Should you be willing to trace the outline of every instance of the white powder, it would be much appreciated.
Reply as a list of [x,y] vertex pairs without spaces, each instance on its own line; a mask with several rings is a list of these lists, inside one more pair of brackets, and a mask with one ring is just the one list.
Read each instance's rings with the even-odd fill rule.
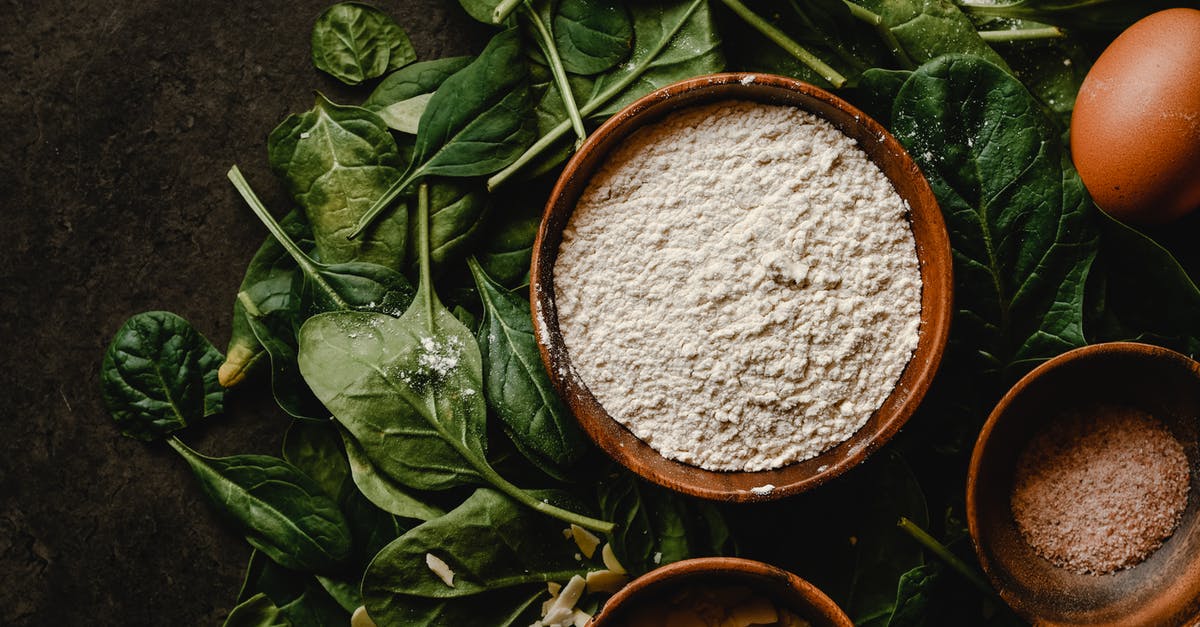
[[795,108],[732,101],[684,109],[638,131],[614,151],[588,184],[565,230],[553,276],[560,328],[575,371],[608,413],[665,456],[712,470],[762,470],[813,457],[855,433],[890,394],[917,345],[921,286],[915,247],[905,205],[881,172],[849,138],[825,121]]

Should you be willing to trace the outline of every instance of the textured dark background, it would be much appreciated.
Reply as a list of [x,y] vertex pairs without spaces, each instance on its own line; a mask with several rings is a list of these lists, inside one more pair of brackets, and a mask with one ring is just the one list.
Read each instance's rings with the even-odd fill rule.
[[[290,112],[310,108],[314,89],[348,97],[349,92],[311,67],[308,42],[313,20],[331,0],[254,0],[235,3],[173,0],[3,0],[0,8],[0,213],[0,421],[0,625],[219,625],[234,599],[250,549],[207,510],[180,459],[163,444],[146,444],[120,437],[98,398],[98,363],[109,339],[130,314],[162,308],[180,313],[223,349],[229,337],[231,304],[245,266],[266,233],[224,178],[229,165],[237,162],[271,207],[283,210],[286,198],[266,166],[265,135]],[[198,450],[213,454],[277,451],[286,420],[263,396],[243,391],[230,397],[230,413],[185,436]],[[489,31],[471,22],[452,0],[377,1],[407,29],[422,60],[479,50]]]

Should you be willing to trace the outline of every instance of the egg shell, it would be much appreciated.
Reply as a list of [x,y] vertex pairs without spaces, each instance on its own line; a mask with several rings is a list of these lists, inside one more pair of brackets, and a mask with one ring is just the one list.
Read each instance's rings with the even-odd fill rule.
[[1200,9],[1178,8],[1157,12],[1133,24],[1112,42],[1095,63],[1080,87],[1071,123],[1071,151],[1080,176],[1097,205],[1111,215],[1126,222],[1148,224],[1168,222],[1200,207]]

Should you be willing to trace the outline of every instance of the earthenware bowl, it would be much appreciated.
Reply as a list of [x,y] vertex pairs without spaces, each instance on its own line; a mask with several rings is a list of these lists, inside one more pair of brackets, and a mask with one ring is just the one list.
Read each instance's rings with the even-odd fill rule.
[[[629,105],[594,132],[566,166],[548,201],[535,243],[531,275],[531,295],[536,333],[542,357],[557,389],[592,440],[613,459],[650,481],[688,494],[716,500],[745,501],[776,499],[806,491],[852,468],[890,439],[911,415],[923,397],[937,369],[946,342],[952,311],[951,255],[946,229],[933,193],[923,175],[901,146],[882,126],[841,99],[809,84],[779,76],[732,73],[698,77],[660,89]],[[818,456],[774,470],[751,472],[719,472],[706,470],[663,457],[611,417],[574,372],[560,332],[554,298],[553,270],[565,225],[594,171],[601,165],[608,153],[633,131],[679,108],[732,99],[796,106],[826,119],[853,139],[881,169],[910,208],[909,219],[915,237],[922,281],[920,337],[915,353],[889,397],[854,436]]]
[[[983,568],[1002,597],[1019,615],[1038,625],[1173,626],[1195,624],[1200,618],[1200,449],[1197,445],[1197,427],[1200,416],[1200,364],[1185,356],[1159,347],[1125,342],[1094,345],[1074,350],[1048,361],[1021,379],[999,402],[979,435],[968,471],[967,516],[970,533]],[[1034,433],[1068,409],[1097,403],[1111,403],[1141,408],[1163,422],[1182,443],[1192,471],[1189,502],[1175,534],[1147,560],[1131,568],[1102,576],[1078,574],[1056,566],[1038,556],[1019,534],[1009,503],[1017,460]]]
[[674,563],[654,570],[628,584],[608,600],[601,611],[589,622],[589,627],[623,627],[631,611],[643,605],[667,601],[676,591],[695,585],[743,585],[768,598],[778,607],[786,607],[816,627],[852,627],[853,623],[843,611],[823,592],[808,582],[791,573],[762,562],[737,558],[697,558]]

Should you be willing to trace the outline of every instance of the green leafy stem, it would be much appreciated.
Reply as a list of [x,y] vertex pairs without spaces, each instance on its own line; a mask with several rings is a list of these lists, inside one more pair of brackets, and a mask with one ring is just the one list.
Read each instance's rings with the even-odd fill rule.
[[906,517],[901,517],[897,524],[900,528],[918,543],[928,550],[990,598],[996,597],[996,592],[978,571],[967,564],[946,547],[918,525]]

